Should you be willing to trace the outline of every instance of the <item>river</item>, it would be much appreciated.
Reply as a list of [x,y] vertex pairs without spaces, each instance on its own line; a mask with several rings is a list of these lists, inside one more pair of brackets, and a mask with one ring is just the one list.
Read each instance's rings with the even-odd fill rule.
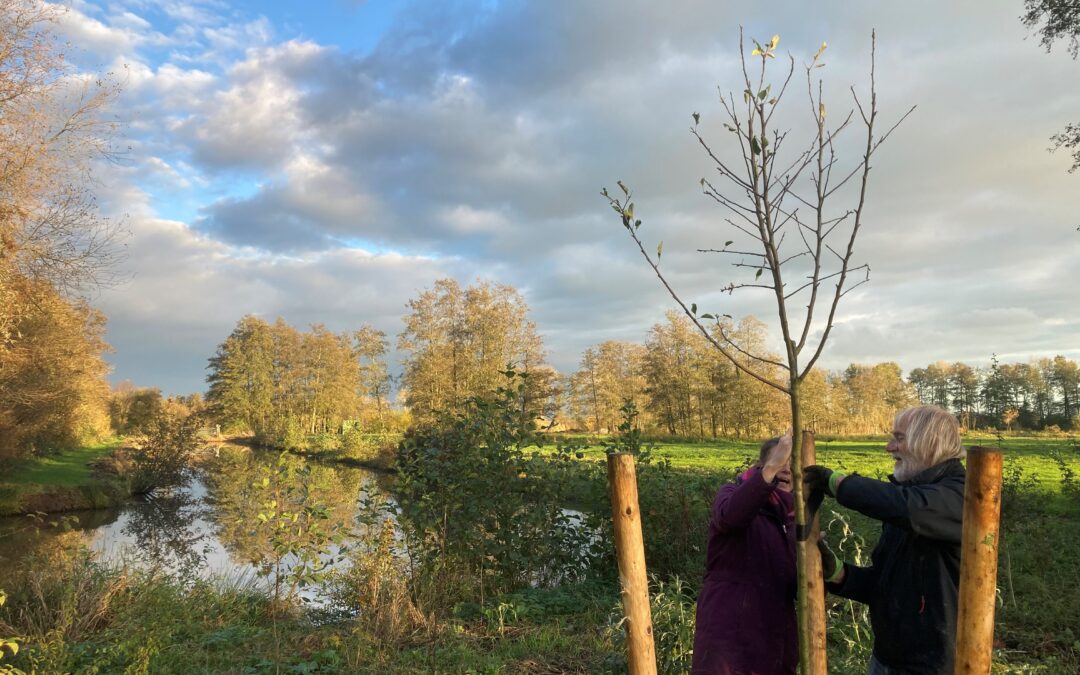
[[[279,501],[277,512],[299,505],[300,500],[326,508],[325,528],[341,528],[344,546],[354,542],[376,518],[386,518],[385,511],[372,512],[372,502],[391,504],[387,489],[390,476],[362,469],[310,462],[303,466],[294,458],[287,458],[285,469],[276,454],[243,452],[214,460],[194,471],[184,486],[145,497],[134,498],[120,508],[73,512],[39,517],[23,516],[0,518],[0,575],[33,561],[33,555],[63,537],[75,536],[103,562],[115,566],[161,569],[183,578],[215,578],[231,583],[266,586],[268,565],[273,558],[270,528],[259,520],[259,513],[268,513],[271,500]],[[315,583],[299,590],[299,596],[315,606],[325,602],[325,586]],[[330,569],[347,566],[338,544],[328,544],[324,558]],[[297,559],[287,554],[280,562],[287,571]]]

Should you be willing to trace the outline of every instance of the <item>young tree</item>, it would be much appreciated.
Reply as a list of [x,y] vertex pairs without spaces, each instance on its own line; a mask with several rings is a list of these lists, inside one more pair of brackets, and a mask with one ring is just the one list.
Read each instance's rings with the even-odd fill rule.
[[[816,78],[827,45],[823,43],[805,67],[806,107],[813,125],[809,140],[790,152],[791,132],[776,130],[773,117],[783,103],[797,66],[792,55],[785,78],[770,82],[768,64],[776,57],[779,35],[753,49],[754,66],[748,65],[740,34],[742,77],[740,103],[732,93],[721,97],[726,129],[738,151],[735,162],[715,150],[700,132],[701,115],[693,113],[692,134],[714,165],[719,179],[701,178],[703,193],[727,211],[730,234],[721,246],[698,250],[705,253],[736,256],[735,268],[754,273],[750,281],[732,282],[722,289],[729,293],[742,288],[761,288],[773,295],[783,341],[784,361],[753,351],[724,329],[723,313],[698,313],[697,304],[684,301],[660,267],[663,241],[651,252],[641,240],[631,190],[619,181],[620,195],[602,191],[643,257],[684,313],[710,342],[741,371],[789,395],[794,442],[793,465],[798,543],[798,597],[801,663],[812,672],[824,671],[824,649],[811,660],[811,629],[807,617],[808,598],[807,555],[818,555],[813,543],[807,546],[808,527],[802,494],[800,386],[819,359],[828,340],[842,297],[868,280],[869,267],[855,264],[854,246],[864,218],[872,156],[913,108],[882,135],[878,131],[873,35],[871,42],[869,97],[861,97],[851,88],[855,108],[830,127],[821,79]],[[863,135],[859,159],[845,168],[838,156],[837,137],[860,122]],[[774,380],[747,366],[747,360],[775,367],[784,377]],[[851,278],[858,271],[866,275],[853,283]],[[816,312],[824,299],[825,318]],[[814,633],[823,634],[824,625],[813,627]]]

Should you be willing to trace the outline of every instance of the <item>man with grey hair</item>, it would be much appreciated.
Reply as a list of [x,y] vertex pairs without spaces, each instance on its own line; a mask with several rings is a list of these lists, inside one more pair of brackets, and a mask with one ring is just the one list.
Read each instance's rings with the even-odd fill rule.
[[886,449],[896,462],[889,483],[813,465],[803,470],[810,518],[827,494],[843,505],[882,522],[882,532],[868,568],[840,562],[822,539],[819,544],[827,589],[831,592],[869,605],[874,642],[868,675],[938,675],[953,672],[960,569],[960,550],[965,473],[958,424],[954,416],[937,406],[921,406],[904,409],[895,416],[892,434]]

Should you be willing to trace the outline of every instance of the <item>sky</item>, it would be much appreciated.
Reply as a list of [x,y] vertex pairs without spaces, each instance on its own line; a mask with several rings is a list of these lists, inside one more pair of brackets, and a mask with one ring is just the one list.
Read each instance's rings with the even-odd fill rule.
[[[396,341],[409,301],[440,278],[508,283],[523,293],[553,366],[566,374],[577,368],[583,349],[609,339],[641,342],[674,305],[599,192],[620,180],[631,187],[647,251],[664,241],[661,268],[681,296],[705,312],[756,316],[771,324],[777,350],[774,300],[760,288],[721,293],[727,284],[754,281],[736,259],[696,251],[746,239],[725,222],[726,212],[702,193],[700,178],[717,174],[690,131],[692,112],[700,113],[700,132],[721,157],[731,159],[733,137],[724,130],[718,91],[741,93],[739,30],[759,40],[782,36],[768,78],[780,87],[790,53],[797,68],[775,124],[792,130],[786,151],[804,143],[812,118],[803,66],[826,40],[819,76],[834,126],[853,108],[851,87],[866,100],[872,30],[876,30],[876,80],[881,132],[917,106],[874,155],[855,261],[870,266],[870,280],[844,297],[820,364],[834,370],[853,362],[896,361],[906,370],[940,360],[986,365],[993,353],[1006,362],[1059,354],[1080,359],[1080,173],[1069,174],[1070,156],[1048,152],[1049,137],[1080,117],[1080,64],[1059,47],[1048,54],[1019,20],[1022,2],[647,2],[634,0],[569,2],[354,0],[276,1],[72,0],[59,26],[78,69],[110,73],[123,88],[111,111],[121,123],[119,160],[97,167],[94,186],[102,211],[127,229],[120,284],[91,291],[90,301],[107,314],[112,377],[176,394],[205,390],[206,360],[244,314],[345,331],[370,323]],[[851,127],[836,144],[842,167],[858,163],[859,129]],[[841,189],[833,213],[843,212],[857,195]]]

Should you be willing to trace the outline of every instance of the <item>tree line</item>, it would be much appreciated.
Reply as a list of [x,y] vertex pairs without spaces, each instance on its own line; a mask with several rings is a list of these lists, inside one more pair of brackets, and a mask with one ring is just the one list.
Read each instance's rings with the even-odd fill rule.
[[[339,431],[352,424],[382,429],[434,422],[442,413],[462,410],[468,401],[505,387],[508,368],[522,376],[521,395],[515,400],[520,412],[557,431],[613,432],[622,419],[624,403],[633,401],[641,430],[654,435],[682,437],[759,437],[786,426],[790,414],[784,394],[733,366],[683,315],[672,311],[650,329],[643,343],[608,340],[585,349],[575,372],[562,375],[546,362],[543,343],[522,296],[511,286],[481,281],[464,287],[452,279],[442,279],[410,301],[397,342],[402,368],[399,378],[389,376],[387,336],[367,326],[352,333],[334,334],[319,324],[302,333],[279,318],[273,325],[253,316],[244,317],[210,360],[208,402],[224,425],[251,431],[267,443],[297,442],[303,435]],[[804,381],[802,412],[806,426],[821,434],[879,434],[888,431],[896,410],[922,401],[952,409],[966,428],[1075,429],[1080,401],[1080,365],[1062,356],[1020,364],[991,363],[986,366],[938,363],[912,370],[906,379],[898,363],[852,364],[838,372],[815,367]],[[768,354],[767,326],[752,316],[739,320],[723,319],[713,338],[730,338],[758,354]],[[776,376],[767,360],[747,358],[743,365],[766,378]]]

